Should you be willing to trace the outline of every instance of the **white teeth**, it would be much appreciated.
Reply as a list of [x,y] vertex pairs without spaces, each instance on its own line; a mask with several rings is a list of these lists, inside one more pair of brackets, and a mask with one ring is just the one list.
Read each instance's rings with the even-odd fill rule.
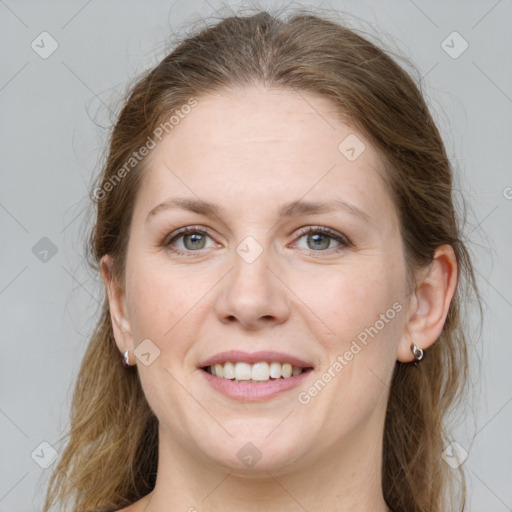
[[219,364],[215,364],[214,367],[215,375],[219,377],[223,377],[224,372],[223,371],[223,365]]
[[224,365],[224,372],[223,377],[227,379],[234,379],[235,377],[235,366],[234,364],[230,362],[226,362]]
[[289,378],[293,376],[297,376],[304,372],[303,368],[293,366],[289,363],[282,364],[278,362],[260,362],[253,364],[242,362],[227,362],[223,364],[218,363],[212,366],[206,368],[208,372],[215,376],[231,380],[242,381],[251,381],[258,382],[269,381],[270,379]]
[[282,365],[282,367],[281,374],[283,378],[288,378],[292,376],[292,365],[288,363],[286,363]]
[[270,365],[270,377],[274,378],[274,379],[282,377],[281,376],[281,364],[277,362],[272,362]]
[[255,363],[257,364],[252,365],[252,380],[259,381],[265,381],[269,380],[270,374],[270,370],[268,362]]
[[247,363],[239,362],[238,361],[235,365],[235,376],[236,380],[250,380],[252,377],[251,365]]

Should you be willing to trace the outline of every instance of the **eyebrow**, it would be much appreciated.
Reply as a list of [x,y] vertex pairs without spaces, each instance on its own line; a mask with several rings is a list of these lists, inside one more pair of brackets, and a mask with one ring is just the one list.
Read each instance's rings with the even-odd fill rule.
[[[296,200],[285,204],[281,207],[278,213],[279,219],[309,214],[329,213],[338,210],[343,210],[350,214],[358,217],[367,222],[371,221],[370,215],[354,205],[339,199],[325,202],[316,202]],[[198,199],[194,199],[177,197],[169,199],[155,206],[147,215],[146,221],[165,210],[180,208],[200,215],[221,217],[223,208],[218,204]]]

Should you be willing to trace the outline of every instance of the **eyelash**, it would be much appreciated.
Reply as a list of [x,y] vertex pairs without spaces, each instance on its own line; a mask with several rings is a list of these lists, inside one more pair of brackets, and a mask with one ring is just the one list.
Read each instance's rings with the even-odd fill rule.
[[[298,240],[304,236],[304,235],[318,233],[326,235],[330,238],[340,243],[340,245],[334,248],[323,250],[305,250],[310,254],[315,256],[322,253],[330,254],[339,252],[344,248],[352,247],[352,244],[347,237],[329,228],[322,226],[310,226],[299,231],[296,236]],[[208,230],[198,226],[190,226],[180,229],[165,238],[161,244],[173,252],[182,256],[192,256],[196,253],[200,253],[202,249],[194,251],[190,250],[186,251],[172,247],[171,244],[180,238],[188,234],[199,234],[210,237]]]

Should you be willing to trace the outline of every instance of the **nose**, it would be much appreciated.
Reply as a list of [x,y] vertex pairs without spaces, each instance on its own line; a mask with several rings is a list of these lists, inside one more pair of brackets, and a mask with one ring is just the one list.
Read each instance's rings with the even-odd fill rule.
[[286,287],[281,280],[277,271],[268,266],[269,262],[264,252],[254,261],[249,263],[237,254],[234,255],[234,267],[223,282],[223,287],[216,301],[215,310],[219,320],[223,323],[238,323],[246,329],[254,330],[284,323],[290,317],[290,308],[286,293]]

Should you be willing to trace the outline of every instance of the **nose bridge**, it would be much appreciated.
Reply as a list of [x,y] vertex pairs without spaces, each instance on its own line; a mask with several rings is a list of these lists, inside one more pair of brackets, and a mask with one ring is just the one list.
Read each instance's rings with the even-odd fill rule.
[[264,248],[254,237],[247,237],[236,247],[232,260],[234,268],[225,282],[223,289],[216,306],[217,313],[221,321],[233,321],[237,320],[246,327],[256,327],[260,324],[268,324],[268,322],[281,323],[285,321],[289,314],[289,309],[283,286],[271,270],[273,260],[270,248]]
[[273,285],[270,282],[271,273],[268,269],[270,256],[268,250],[257,251],[250,243],[244,242],[237,247],[236,252],[233,258],[234,269],[232,279],[232,285],[251,288],[257,294],[262,293],[266,295],[270,291],[269,288]]

